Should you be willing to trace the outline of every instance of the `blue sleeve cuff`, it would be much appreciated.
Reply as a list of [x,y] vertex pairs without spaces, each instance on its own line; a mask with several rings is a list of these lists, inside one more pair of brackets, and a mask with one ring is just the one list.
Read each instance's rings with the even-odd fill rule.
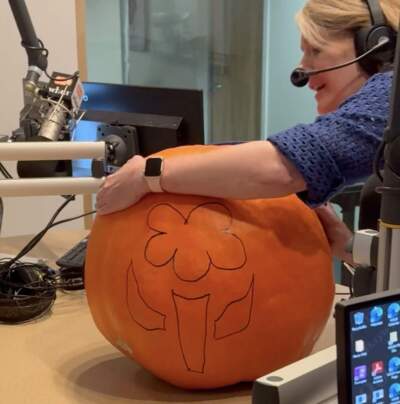
[[[345,185],[345,179],[324,145],[319,141],[318,136],[309,131],[309,125],[298,125],[288,130],[278,133],[269,137],[268,140],[278,148],[282,155],[292,162],[303,177],[307,185],[307,190],[299,193],[298,197],[311,207],[316,207],[327,201]],[[314,147],[308,147],[311,143]]]

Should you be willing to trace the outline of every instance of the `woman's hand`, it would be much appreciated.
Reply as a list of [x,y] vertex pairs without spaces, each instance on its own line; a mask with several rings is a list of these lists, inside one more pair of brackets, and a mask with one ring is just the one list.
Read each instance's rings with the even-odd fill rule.
[[142,156],[136,155],[121,167],[116,173],[109,175],[97,194],[96,205],[97,213],[103,215],[124,209],[136,203],[150,191],[144,177],[145,160]]
[[332,250],[332,254],[341,260],[353,265],[352,254],[346,251],[347,246],[354,234],[350,230],[339,218],[330,204],[327,204],[314,209],[317,214],[324,229]]

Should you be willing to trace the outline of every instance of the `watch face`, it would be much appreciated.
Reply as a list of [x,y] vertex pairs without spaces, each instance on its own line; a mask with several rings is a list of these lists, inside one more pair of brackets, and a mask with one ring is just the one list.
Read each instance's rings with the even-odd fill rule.
[[162,158],[148,158],[146,161],[145,172],[145,176],[148,176],[153,177],[153,176],[157,177],[161,175]]

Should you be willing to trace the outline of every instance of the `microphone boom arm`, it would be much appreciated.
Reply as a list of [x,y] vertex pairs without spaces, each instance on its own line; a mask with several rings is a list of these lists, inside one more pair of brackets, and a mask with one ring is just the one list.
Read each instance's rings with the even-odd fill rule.
[[41,72],[46,71],[48,63],[47,56],[47,52],[43,46],[42,42],[37,38],[26,4],[24,0],[9,0],[10,7],[12,11],[15,20],[22,40],[21,44],[25,48],[28,58],[28,71],[27,78],[36,82],[40,78]]
[[366,57],[389,43],[390,39],[387,37],[382,37],[380,41],[373,47],[366,52],[356,58],[342,64],[337,65],[322,69],[314,70],[306,70],[302,68],[297,68],[292,72],[291,77],[291,82],[296,86],[301,87],[307,84],[309,76],[331,71],[346,67],[353,64],[358,62]]
[[388,121],[388,125],[384,132],[383,140],[384,150],[383,185],[377,190],[382,192],[379,232],[378,265],[377,266],[377,291],[389,290],[400,287],[400,188],[400,40],[397,38],[390,108],[390,113]]

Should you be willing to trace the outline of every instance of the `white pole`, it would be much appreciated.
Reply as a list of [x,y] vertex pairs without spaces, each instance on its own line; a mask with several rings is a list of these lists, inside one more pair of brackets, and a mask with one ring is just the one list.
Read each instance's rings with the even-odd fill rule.
[[85,159],[94,159],[105,158],[106,149],[105,142],[71,142],[61,141],[59,142],[12,142],[0,143],[0,161],[13,161],[17,160],[21,161],[30,160],[28,161],[41,160],[60,160]]
[[78,178],[73,178],[64,177],[60,178],[46,178],[24,179],[18,179],[14,180],[10,179],[0,180],[0,197],[31,196],[60,195],[89,194],[96,193],[104,181],[104,178],[100,179],[90,177],[86,178],[82,177]]

